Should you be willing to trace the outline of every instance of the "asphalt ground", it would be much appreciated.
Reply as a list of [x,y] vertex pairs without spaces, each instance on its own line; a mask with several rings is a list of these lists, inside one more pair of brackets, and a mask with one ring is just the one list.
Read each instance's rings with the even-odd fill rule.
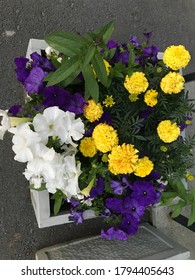
[[[22,102],[23,98],[23,90],[21,86],[17,81],[15,75],[13,62],[15,57],[21,56],[25,56],[26,51],[29,39],[32,38],[42,39],[48,33],[54,31],[70,31],[84,33],[88,31],[92,31],[114,19],[116,27],[112,38],[123,42],[127,41],[131,35],[136,35],[140,40],[144,40],[143,32],[154,31],[153,43],[159,46],[163,52],[167,46],[182,44],[189,50],[192,56],[192,60],[184,73],[190,73],[195,71],[195,0],[132,0],[54,0],[14,0],[0,0],[0,108],[5,110],[14,104]],[[69,224],[42,229],[38,228],[33,209],[31,204],[29,191],[27,188],[28,183],[22,174],[25,166],[13,160],[14,154],[11,149],[12,145],[10,136],[6,135],[5,139],[0,144],[0,259],[34,259],[36,251],[44,247],[52,245],[76,238],[98,233],[101,226],[101,221],[96,222],[90,220],[79,226],[73,224]],[[195,131],[192,126],[190,132]]]

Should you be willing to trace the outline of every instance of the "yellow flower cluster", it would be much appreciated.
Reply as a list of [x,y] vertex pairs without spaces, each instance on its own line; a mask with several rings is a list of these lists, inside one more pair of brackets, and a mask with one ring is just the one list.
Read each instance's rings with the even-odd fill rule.
[[187,171],[186,175],[185,175],[188,181],[193,181],[194,180],[194,176],[188,172]]
[[144,96],[144,100],[147,105],[151,107],[152,107],[156,105],[158,101],[157,100],[158,92],[155,90],[147,90]]
[[102,152],[105,153],[109,151],[111,151],[114,146],[118,145],[118,137],[117,132],[113,127],[108,125],[104,123],[99,123],[94,129],[92,135],[92,137],[95,143],[97,149]]
[[108,96],[110,95],[107,95],[105,101],[104,99],[103,104],[107,107],[112,107],[115,103],[114,99],[113,99],[112,95]]
[[84,108],[84,116],[91,122],[93,122],[97,120],[102,117],[103,111],[102,107],[100,103],[96,103],[93,99],[87,101],[88,105],[85,105]]
[[184,87],[184,83],[185,81],[182,75],[178,73],[174,72],[170,72],[163,78],[162,79],[160,85],[161,88],[164,93],[170,94],[174,93],[175,94],[179,93]]
[[160,122],[157,128],[157,131],[158,135],[162,141],[166,143],[170,143],[176,140],[180,134],[180,128],[176,125],[178,124],[174,123],[172,124],[170,120],[165,120]]
[[108,156],[108,160],[109,164],[108,167],[111,173],[115,174],[113,175],[122,174],[126,174],[134,172],[138,159],[138,154],[137,156],[138,150],[135,149],[133,145],[122,143],[124,144],[113,147],[111,152]]
[[80,146],[79,148],[82,154],[86,157],[93,157],[97,152],[97,148],[96,148],[94,140],[90,137],[84,137],[81,141]]
[[149,161],[149,158],[145,156],[145,157],[142,158],[138,160],[138,162],[135,169],[135,175],[140,177],[144,177],[150,174],[154,167],[154,165],[150,159]]
[[149,84],[146,77],[145,78],[145,74],[141,72],[134,72],[130,77],[127,75],[124,82],[124,86],[130,94],[136,95],[141,94],[141,93],[146,91],[149,85]]
[[189,62],[191,58],[190,54],[185,48],[183,45],[176,46],[172,45],[174,46],[169,46],[165,51],[164,53],[163,62],[173,70],[178,70],[181,68],[186,67]]

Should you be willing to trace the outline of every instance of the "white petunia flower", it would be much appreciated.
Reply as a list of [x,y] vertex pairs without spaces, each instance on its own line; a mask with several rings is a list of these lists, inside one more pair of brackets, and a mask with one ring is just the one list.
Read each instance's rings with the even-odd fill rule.
[[55,179],[57,171],[61,165],[62,163],[60,154],[57,154],[53,148],[50,149],[41,143],[36,145],[32,148],[33,158],[32,160],[28,162],[27,167],[25,170],[24,174],[27,180],[30,180],[30,183],[42,178],[44,182],[50,181]]
[[0,110],[0,117],[2,117],[0,129],[0,140],[3,140],[4,135],[7,130],[11,127],[10,120],[7,114],[8,111]]
[[46,144],[48,141],[48,137],[50,136],[54,136],[59,137],[61,145],[65,143],[68,144],[75,146],[77,145],[72,141],[72,137],[74,140],[78,140],[82,138],[84,133],[84,125],[81,119],[80,118],[76,119],[75,118],[75,114],[70,112],[69,111],[65,112],[57,107],[58,106],[54,106],[48,108],[44,110],[43,114],[38,114],[34,117],[33,121],[33,125],[36,132],[38,132],[42,140],[42,142]]
[[16,160],[20,162],[24,162],[31,161],[33,158],[32,148],[38,143],[42,140],[41,139],[37,133],[31,130],[29,124],[27,123],[21,123],[15,127],[11,127],[9,130],[9,132],[13,133],[14,135],[12,139],[13,144],[14,144],[12,148],[16,155],[14,158]]
[[49,56],[49,58],[53,55],[58,55],[59,53],[60,52],[56,50],[49,46],[45,49],[45,51],[48,58]]

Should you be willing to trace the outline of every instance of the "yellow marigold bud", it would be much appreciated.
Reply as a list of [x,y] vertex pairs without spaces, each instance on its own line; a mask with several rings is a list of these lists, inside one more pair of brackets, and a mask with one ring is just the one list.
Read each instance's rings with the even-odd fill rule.
[[104,163],[108,162],[108,155],[107,154],[103,154],[102,159],[101,158],[102,162],[106,162]]
[[139,159],[137,164],[135,170],[134,174],[137,176],[142,177],[144,177],[150,174],[154,167],[154,165],[150,159],[149,161],[149,158],[145,156],[144,158]]
[[155,106],[157,103],[158,102],[157,99],[158,92],[155,90],[147,90],[144,96],[144,100],[147,105],[151,107]]
[[117,132],[113,127],[108,125],[104,123],[99,123],[94,129],[92,135],[92,137],[95,143],[97,149],[102,152],[105,153],[112,150],[112,148],[118,144],[118,137]]
[[138,150],[135,149],[133,145],[123,143],[120,147],[120,145],[114,147],[111,152],[108,156],[108,160],[109,164],[108,167],[111,173],[115,174],[113,175],[122,174],[126,174],[134,172],[138,159],[138,154],[137,156]]
[[105,101],[104,99],[103,104],[107,107],[112,107],[115,103],[113,98],[111,94],[110,96],[108,95],[107,94]]
[[163,62],[172,69],[175,70],[177,70],[181,68],[186,67],[189,62],[191,58],[190,54],[185,48],[183,45],[176,46],[172,45],[173,46],[170,46],[165,50],[163,58]]
[[193,181],[194,180],[194,176],[188,172],[187,171],[186,175],[185,175],[188,181]]
[[137,94],[131,94],[130,93],[129,98],[131,101],[132,102],[134,102],[138,100],[139,99]]
[[184,87],[184,83],[185,81],[182,75],[178,73],[174,72],[170,72],[163,78],[162,79],[160,83],[160,86],[163,92],[168,94],[172,94],[172,93],[176,94],[180,92]]
[[94,140],[90,137],[86,137],[82,139],[80,145],[79,150],[80,148],[81,153],[86,157],[93,157],[97,152],[97,148],[96,148]]
[[91,122],[93,122],[97,120],[102,117],[103,111],[102,107],[100,103],[96,103],[93,99],[87,101],[88,105],[85,105],[84,108],[84,116]]
[[164,146],[161,146],[160,149],[161,151],[166,152],[167,152],[168,148]]
[[145,74],[141,72],[134,72],[130,77],[127,75],[124,82],[124,86],[130,94],[141,94],[141,93],[146,91],[149,85],[149,84],[146,77],[145,78]]
[[180,134],[180,128],[176,125],[178,124],[174,123],[172,124],[170,120],[165,120],[160,122],[157,128],[157,131],[158,135],[162,141],[166,143],[170,143],[176,140]]

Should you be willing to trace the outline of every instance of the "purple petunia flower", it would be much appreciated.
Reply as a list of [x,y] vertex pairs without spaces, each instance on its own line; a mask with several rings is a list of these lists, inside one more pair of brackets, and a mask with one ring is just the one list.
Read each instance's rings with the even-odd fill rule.
[[120,229],[127,233],[129,235],[133,235],[137,233],[139,224],[139,221],[132,216],[133,215],[127,214],[122,218],[122,219],[120,227]]
[[83,212],[79,211],[75,211],[71,213],[71,216],[69,216],[69,220],[72,221],[74,221],[77,225],[82,223],[84,219],[83,218]]
[[149,46],[142,49],[143,50],[143,54],[144,55],[140,56],[139,61],[141,65],[144,65],[146,60],[149,59],[150,59],[150,62],[154,63],[158,61],[158,60],[157,56],[159,51],[160,51],[159,47],[152,45],[153,46]]
[[70,98],[70,93],[66,90],[63,88],[56,85],[52,86],[51,86],[44,88],[44,93],[43,91],[44,97],[45,97],[43,101],[43,105],[46,107],[58,106],[61,109],[67,102],[68,104],[71,97]]
[[121,61],[123,65],[127,65],[129,61],[129,51],[122,51],[124,52],[120,52],[117,56],[116,59],[116,63],[120,61]]
[[140,42],[139,44],[138,40],[136,36],[131,36],[130,39],[131,44],[132,43],[134,47],[136,47],[140,46]]
[[29,61],[30,60],[24,57],[18,57],[16,58],[15,58],[14,62],[16,66],[15,73],[16,71],[18,81],[22,83],[23,85],[25,81],[29,75],[30,71],[30,70],[26,68],[26,66]]
[[111,215],[111,211],[107,208],[105,208],[104,213],[101,213],[100,216],[105,218],[109,218]]
[[122,207],[122,202],[124,202],[120,199],[116,198],[108,198],[105,200],[105,204],[107,208],[112,210],[116,212],[117,214],[121,213]]
[[101,230],[101,237],[105,238],[109,240],[115,239],[122,240],[127,240],[128,236],[123,230],[119,229],[114,229],[114,227],[109,228],[106,232],[103,230]]
[[72,198],[68,201],[66,200],[64,200],[71,204],[71,207],[75,208],[76,207],[81,203],[79,201]]
[[148,106],[146,110],[140,112],[140,117],[145,119],[155,110],[153,109],[155,108]]
[[123,202],[122,211],[123,214],[132,214],[130,215],[136,219],[136,220],[140,221],[140,220],[142,217],[145,211],[145,207],[144,206],[139,204],[139,202],[135,199],[129,198],[131,197],[126,197]]
[[152,170],[152,172],[148,175],[145,177],[145,180],[149,181],[152,180],[159,180],[161,176],[159,172],[157,171]]
[[143,33],[147,40],[147,44],[151,38],[153,34],[153,32],[147,32]]
[[113,180],[111,181],[111,185],[110,185],[113,190],[115,194],[120,195],[122,194],[124,190],[128,187],[130,187],[130,185],[126,176],[124,176],[121,181],[117,181]]
[[113,40],[109,40],[107,44],[107,46],[109,49],[116,48],[118,47],[118,43],[117,42]]
[[8,113],[13,114],[11,115],[15,117],[16,115],[17,117],[17,115],[20,111],[22,107],[21,105],[14,105],[10,107]]
[[146,207],[153,204],[157,202],[157,193],[154,187],[150,182],[142,181],[135,181],[132,188],[132,198],[134,198],[138,201],[140,205],[142,205]]
[[33,60],[31,64],[33,68],[34,67],[38,67],[37,66],[41,68],[42,68],[43,71],[48,72],[55,71],[56,69],[52,63],[47,58],[43,57],[36,52],[35,52],[30,55],[32,60]]
[[25,88],[28,93],[40,93],[40,92],[43,88],[44,87],[43,82],[44,79],[47,74],[47,73],[43,71],[40,67],[36,67],[32,69],[28,77],[25,81],[24,84]]
[[84,111],[84,107],[87,103],[84,98],[81,94],[77,92],[70,96],[69,101],[70,102],[67,102],[63,107],[62,105],[62,109],[64,109],[71,112],[75,113],[76,115],[78,114],[82,114]]
[[90,194],[90,198],[94,198],[98,196],[98,195],[102,195],[103,191],[104,193],[105,186],[104,179],[101,177],[99,177],[97,181],[96,186],[91,189]]

